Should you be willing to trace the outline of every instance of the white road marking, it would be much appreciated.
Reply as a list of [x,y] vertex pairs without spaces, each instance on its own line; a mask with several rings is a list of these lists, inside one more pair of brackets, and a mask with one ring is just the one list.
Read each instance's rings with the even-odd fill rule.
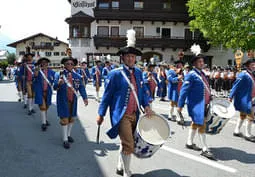
[[231,167],[218,163],[214,161],[202,158],[185,152],[180,151],[176,149],[171,148],[166,146],[163,146],[161,149],[172,153],[189,159],[206,165],[216,168],[232,173],[236,173],[237,171],[237,170]]

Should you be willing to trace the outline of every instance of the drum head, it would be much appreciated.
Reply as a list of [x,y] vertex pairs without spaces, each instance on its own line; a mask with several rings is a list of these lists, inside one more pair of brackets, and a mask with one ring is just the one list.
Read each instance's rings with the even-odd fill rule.
[[155,114],[148,118],[144,115],[145,116],[140,117],[137,127],[137,130],[142,139],[148,143],[154,145],[160,145],[164,143],[168,138],[170,134],[170,128],[168,123],[165,119],[165,118],[157,114]]
[[212,105],[211,110],[212,108],[213,113],[217,114],[220,117],[229,119],[232,118],[235,114],[235,109],[232,103],[225,99],[221,99],[217,98],[217,99],[212,100],[212,104],[210,105]]

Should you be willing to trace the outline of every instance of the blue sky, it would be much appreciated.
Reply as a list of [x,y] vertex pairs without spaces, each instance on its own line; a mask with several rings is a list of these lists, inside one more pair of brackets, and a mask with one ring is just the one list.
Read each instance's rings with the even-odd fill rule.
[[[67,17],[71,16],[71,7],[67,0],[45,0],[41,1],[35,0],[1,0],[0,5],[0,26],[1,24],[0,33],[0,40],[4,38],[13,42],[27,37],[41,32],[53,37],[57,37],[61,40],[67,42],[68,34],[68,24],[64,21]],[[4,41],[0,41],[0,48],[1,46]]]

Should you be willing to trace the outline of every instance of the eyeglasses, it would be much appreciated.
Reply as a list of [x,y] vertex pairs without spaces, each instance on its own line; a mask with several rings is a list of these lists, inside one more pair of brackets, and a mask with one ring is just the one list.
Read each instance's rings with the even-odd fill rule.
[[69,65],[74,66],[74,63],[65,63],[65,65]]

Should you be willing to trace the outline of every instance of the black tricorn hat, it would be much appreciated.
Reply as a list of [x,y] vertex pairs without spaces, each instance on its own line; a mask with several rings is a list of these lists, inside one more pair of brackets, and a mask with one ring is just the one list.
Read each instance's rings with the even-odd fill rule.
[[198,55],[193,56],[190,62],[192,64],[197,60],[201,58],[203,58],[205,61],[206,58],[207,57],[201,54],[200,54]]
[[26,57],[30,55],[30,56],[34,57],[34,54],[30,52],[30,47],[26,47],[26,54],[24,56]]
[[117,55],[134,54],[140,56],[142,55],[142,52],[139,50],[133,47],[125,47],[121,49],[117,52]]
[[47,61],[48,63],[52,62],[47,58],[45,57],[41,57],[39,60],[38,58],[37,65],[41,65],[39,64],[43,61]]
[[75,66],[78,64],[78,60],[76,58],[70,57],[64,57],[63,59],[62,57],[61,64],[63,64],[63,66],[66,62],[70,60],[73,61]]
[[246,67],[250,64],[255,62],[255,59],[248,59],[243,65],[247,66]]

